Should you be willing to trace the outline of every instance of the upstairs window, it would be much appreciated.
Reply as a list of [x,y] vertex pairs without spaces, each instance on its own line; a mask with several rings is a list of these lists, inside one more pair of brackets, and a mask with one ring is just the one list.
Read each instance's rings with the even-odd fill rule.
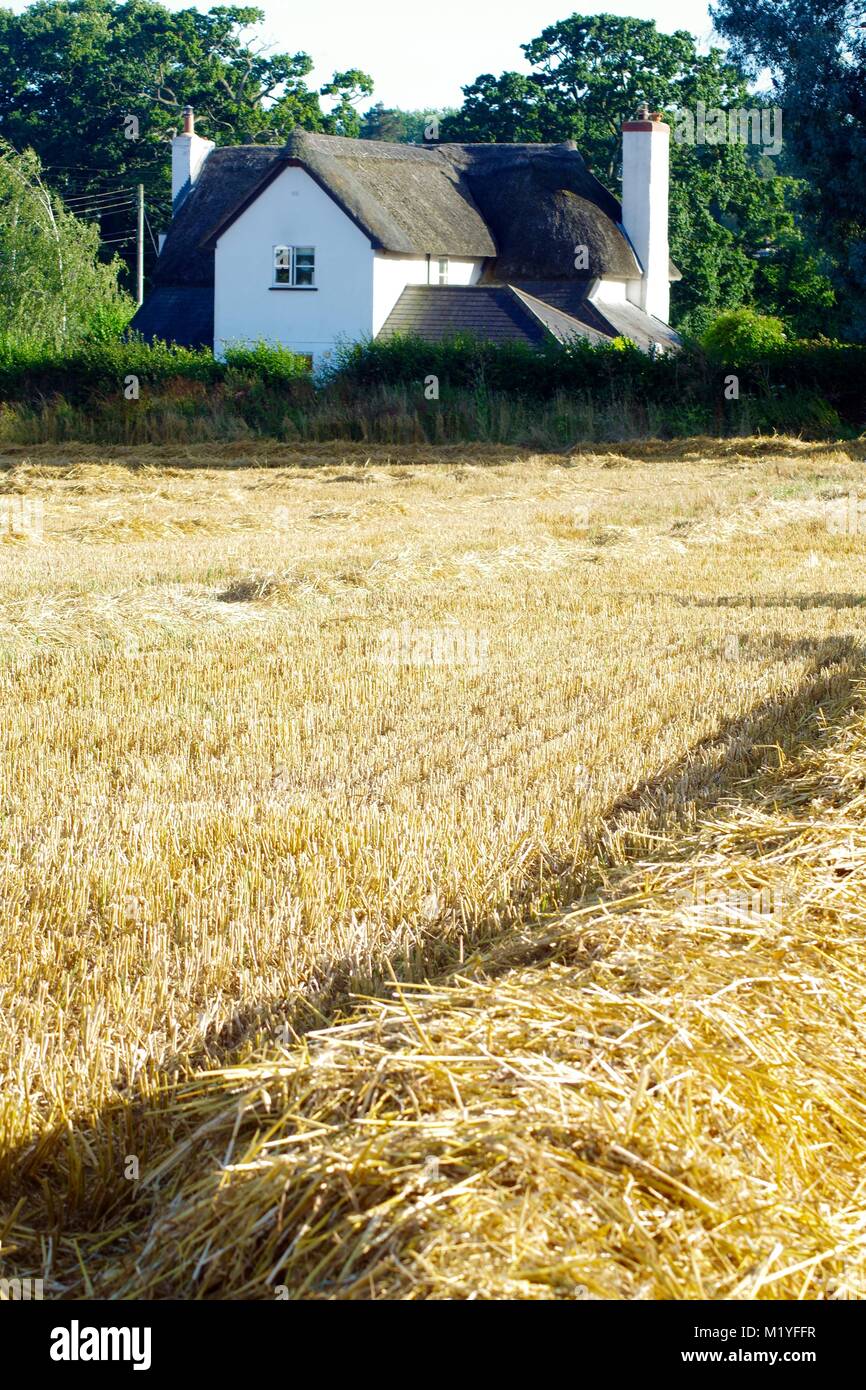
[[443,257],[438,259],[438,285],[448,285],[448,280],[449,261],[447,257]]
[[315,288],[315,248],[308,246],[296,246],[278,245],[273,247],[274,253],[274,285],[297,288]]

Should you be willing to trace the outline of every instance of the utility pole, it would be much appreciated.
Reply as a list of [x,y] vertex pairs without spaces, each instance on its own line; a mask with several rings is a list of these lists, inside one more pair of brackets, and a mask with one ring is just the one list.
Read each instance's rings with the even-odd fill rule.
[[140,183],[137,187],[137,235],[136,258],[136,298],[139,306],[143,303],[144,295],[144,186]]

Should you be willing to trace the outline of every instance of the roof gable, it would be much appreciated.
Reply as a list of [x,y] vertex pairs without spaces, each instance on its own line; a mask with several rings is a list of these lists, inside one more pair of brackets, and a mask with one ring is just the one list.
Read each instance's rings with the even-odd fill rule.
[[[284,147],[258,146],[225,147],[213,151],[173,223],[157,268],[156,284],[213,284],[215,245],[220,236],[286,167],[303,167],[369,238],[375,249],[406,255],[449,255],[494,260],[493,276],[497,281],[559,278],[573,282],[599,277],[632,278],[641,273],[621,224],[619,203],[589,171],[572,141],[561,145],[445,144],[431,147],[351,139],[296,130]],[[575,247],[588,247],[588,265],[584,270],[575,266]]]
[[211,228],[205,243],[209,249],[285,167],[301,167],[318,183],[369,238],[374,248],[402,254],[446,254],[471,257],[494,257],[497,247],[472,197],[467,181],[438,150],[388,143],[316,135],[301,131],[296,133],[237,205],[226,208],[223,217]]
[[203,248],[201,243],[214,224],[233,206],[250,193],[280,156],[280,146],[250,146],[219,147],[211,152],[192,190],[173,219],[157,264],[154,280],[155,285],[214,286],[214,257],[212,248]]

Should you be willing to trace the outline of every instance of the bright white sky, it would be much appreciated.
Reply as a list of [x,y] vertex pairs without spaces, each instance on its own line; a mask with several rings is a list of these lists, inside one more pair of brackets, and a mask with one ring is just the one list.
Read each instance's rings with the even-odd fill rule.
[[[249,0],[267,13],[262,35],[279,51],[308,52],[316,65],[309,84],[319,86],[336,71],[356,67],[368,72],[376,83],[372,100],[411,109],[427,109],[461,105],[461,87],[485,72],[528,69],[519,45],[537,36],[548,25],[573,13],[611,13],[655,20],[662,31],[689,30],[706,46],[712,32],[706,2],[697,0],[609,0],[597,5],[581,0],[425,0],[267,0]],[[20,0],[0,0],[0,6],[19,12],[27,6]],[[190,0],[163,0],[171,10],[190,8]],[[205,12],[211,5],[207,2],[194,6]]]

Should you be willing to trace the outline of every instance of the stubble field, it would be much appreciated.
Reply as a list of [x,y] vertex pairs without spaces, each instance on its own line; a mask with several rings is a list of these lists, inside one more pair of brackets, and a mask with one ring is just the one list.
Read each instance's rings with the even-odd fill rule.
[[46,1297],[601,1298],[863,1297],[866,1292],[866,952],[866,704],[863,697],[866,522],[855,502],[866,446],[734,440],[542,457],[452,449],[244,448],[8,450],[0,463],[0,1145],[0,1277],[43,1277]]

